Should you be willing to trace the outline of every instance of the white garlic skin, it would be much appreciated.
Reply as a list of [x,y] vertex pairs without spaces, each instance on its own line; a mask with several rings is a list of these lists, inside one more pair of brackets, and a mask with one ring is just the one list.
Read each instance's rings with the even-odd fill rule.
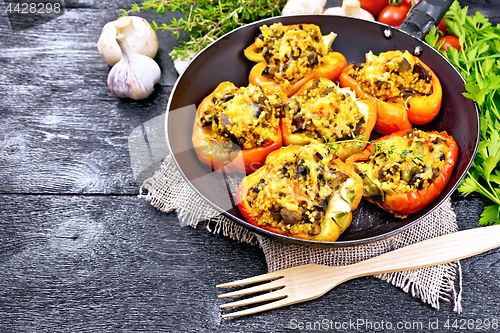
[[374,21],[374,18],[372,14],[365,10],[360,7],[360,0],[344,0],[341,7],[332,7],[325,9],[324,14],[333,15],[347,16],[364,19],[370,21]]
[[327,0],[289,0],[285,6],[282,11],[283,16],[299,14],[307,14],[322,13]]
[[145,19],[135,16],[127,16],[108,23],[103,28],[98,43],[98,50],[102,58],[108,65],[113,66],[121,59],[121,51],[116,39],[119,34],[123,34],[133,51],[136,53],[145,55],[151,58],[154,58],[158,49],[158,42],[156,33]]
[[150,57],[133,52],[127,41],[123,35],[119,35],[116,39],[122,51],[122,56],[120,61],[113,66],[108,76],[108,85],[111,91],[115,96],[123,98],[130,98],[136,100],[147,98],[154,90],[154,85],[160,81],[161,71],[157,63]]

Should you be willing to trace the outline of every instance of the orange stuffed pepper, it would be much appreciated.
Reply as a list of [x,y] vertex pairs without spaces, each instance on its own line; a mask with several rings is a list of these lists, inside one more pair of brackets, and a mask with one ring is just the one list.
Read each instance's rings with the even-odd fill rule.
[[343,68],[347,66],[346,58],[340,53],[331,51],[331,45],[336,35],[333,32],[323,37],[319,27],[313,24],[297,24],[284,26],[280,23],[275,23],[269,27],[265,25],[260,27],[261,33],[255,40],[255,42],[244,50],[245,57],[257,64],[251,69],[249,76],[249,82],[261,86],[264,90],[272,92],[283,92],[289,97],[296,92],[309,80],[321,77],[336,81]]
[[438,197],[448,182],[450,178],[458,157],[458,146],[454,139],[445,132],[427,132],[413,129],[400,131],[380,138],[366,148],[363,153],[353,155],[347,159],[347,163],[352,163],[353,167],[363,180],[364,191],[363,195],[365,199],[376,204],[385,210],[403,218],[424,208]]
[[310,80],[295,94],[284,105],[281,127],[284,145],[305,145],[311,143],[337,143],[331,147],[336,149],[335,154],[342,160],[346,159],[349,155],[360,152],[364,149],[376,122],[376,108],[370,101],[358,99],[349,88],[340,88],[333,82],[324,78]]
[[355,91],[357,96],[372,100],[377,108],[377,121],[374,129],[381,134],[389,134],[398,130],[411,129],[414,125],[423,125],[433,120],[439,112],[442,100],[442,88],[439,80],[432,70],[419,59],[408,52],[391,51],[375,56],[371,52],[366,55],[366,63],[359,65],[351,65],[346,67],[339,76],[340,87],[348,87]]
[[248,222],[260,228],[279,234],[295,238],[319,241],[335,241],[348,227],[352,220],[352,211],[356,209],[361,199],[363,191],[363,182],[353,169],[336,157],[326,144],[312,144],[304,146],[291,145],[272,152],[267,158],[265,164],[258,170],[244,178],[240,184],[237,194],[238,206],[242,214]]
[[223,82],[209,95],[202,101],[197,110],[196,117],[194,122],[192,140],[197,156],[201,162],[212,167],[215,171],[226,172],[238,171],[244,173],[250,173],[258,169],[263,163],[268,154],[282,146],[282,137],[280,127],[280,114],[283,102],[282,97],[276,94],[266,94],[260,87],[252,85],[240,88],[229,82]]

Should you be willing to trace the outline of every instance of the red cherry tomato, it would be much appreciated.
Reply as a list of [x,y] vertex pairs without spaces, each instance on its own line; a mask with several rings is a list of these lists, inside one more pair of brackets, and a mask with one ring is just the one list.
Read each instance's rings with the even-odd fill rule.
[[[410,9],[412,6],[412,0],[403,0],[402,3],[403,4],[409,7]],[[414,4],[415,5],[419,3],[421,1],[419,0],[413,0]]]
[[459,50],[461,49],[460,45],[459,40],[458,38],[452,35],[446,35],[438,39],[438,43],[439,43],[443,40],[445,41],[443,45],[441,46],[440,50],[446,50],[448,46],[456,49]]
[[438,26],[437,25],[437,30],[441,32],[442,32],[443,35],[446,35],[447,33],[447,28],[445,23],[445,19],[443,18],[440,22]]
[[383,8],[378,17],[378,22],[384,23],[397,28],[403,22],[407,15],[410,9],[408,6],[402,4],[398,6],[388,5]]
[[361,8],[366,10],[371,13],[374,17],[376,17],[384,7],[388,5],[388,0],[360,0],[360,4]]

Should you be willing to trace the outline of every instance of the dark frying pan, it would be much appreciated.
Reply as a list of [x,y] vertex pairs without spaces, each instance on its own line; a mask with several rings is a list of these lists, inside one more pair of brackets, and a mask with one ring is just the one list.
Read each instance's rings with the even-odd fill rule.
[[[399,232],[420,221],[450,196],[465,175],[474,158],[479,139],[479,118],[475,104],[461,94],[465,91],[463,79],[452,65],[436,51],[414,36],[422,37],[434,22],[438,22],[451,1],[423,0],[413,10],[406,22],[402,24],[408,33],[378,23],[347,17],[319,15],[307,15],[272,18],[246,25],[222,37],[199,54],[195,58],[176,82],[168,104],[166,122],[167,140],[175,161],[184,178],[210,205],[230,219],[255,232],[281,241],[303,245],[324,247],[351,246],[384,238]],[[364,62],[366,53],[371,50],[376,54],[390,50],[407,50],[419,56],[421,60],[430,66],[441,81],[443,89],[443,100],[441,112],[432,122],[419,128],[426,130],[446,131],[454,137],[459,147],[459,157],[449,183],[437,199],[425,209],[404,219],[397,219],[370,203],[364,201],[354,213],[352,224],[336,242],[320,242],[301,240],[275,234],[253,226],[245,221],[236,206],[235,186],[244,175],[216,173],[198,160],[191,142],[192,128],[196,107],[220,82],[228,80],[239,86],[248,85],[248,73],[254,64],[244,57],[243,51],[259,33],[259,26],[269,24],[280,22],[284,24],[312,23],[319,26],[324,35],[332,31],[338,34],[332,46],[334,50],[344,54],[350,64]]]

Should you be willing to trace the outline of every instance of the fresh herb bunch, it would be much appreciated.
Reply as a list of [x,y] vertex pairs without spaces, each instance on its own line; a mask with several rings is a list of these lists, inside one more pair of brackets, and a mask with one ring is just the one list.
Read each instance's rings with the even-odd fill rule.
[[238,27],[254,21],[279,15],[287,0],[221,0],[217,1],[197,0],[147,0],[139,4],[133,4],[129,10],[120,9],[121,13],[120,17],[126,16],[132,13],[143,11],[153,10],[160,14],[165,15],[169,12],[181,12],[186,17],[178,19],[174,18],[169,24],[165,23],[159,25],[153,20],[151,25],[155,31],[171,31],[176,38],[180,38],[180,31],[189,33],[190,41],[180,41],[180,46],[174,48],[170,55],[174,59],[186,59],[197,53],[221,36]]
[[[500,112],[500,96],[498,92],[500,88],[500,25],[492,26],[488,19],[478,12],[472,17],[467,15],[467,7],[461,8],[456,0],[445,16],[445,21],[449,31],[458,37],[461,47],[461,51],[451,48],[441,52],[459,71],[466,81],[465,87],[467,91],[463,96],[476,101],[479,111],[481,126],[481,139],[476,157],[467,175],[458,188],[459,192],[465,195],[476,192],[488,198],[491,202],[484,209],[479,222],[479,225],[500,224]],[[425,40],[429,44],[438,49],[443,43],[436,43],[439,37],[433,28]]]

